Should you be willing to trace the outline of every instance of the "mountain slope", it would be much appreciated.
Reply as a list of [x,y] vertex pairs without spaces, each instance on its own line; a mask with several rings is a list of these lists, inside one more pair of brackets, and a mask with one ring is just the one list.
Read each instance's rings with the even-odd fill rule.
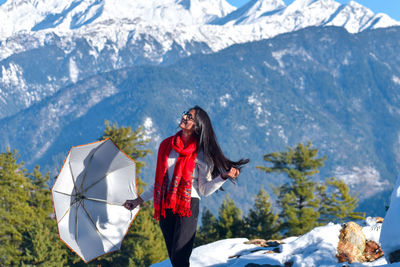
[[[8,146],[19,150],[28,167],[39,164],[55,174],[70,146],[90,142],[101,136],[105,119],[117,122],[121,125],[144,125],[148,134],[154,138],[150,148],[156,150],[161,139],[175,132],[178,118],[182,111],[196,104],[205,108],[210,114],[222,147],[232,159],[247,157],[251,159],[250,165],[244,169],[237,188],[228,184],[227,191],[242,202],[241,206],[247,210],[251,201],[249,197],[255,195],[261,184],[268,188],[271,183],[276,184],[284,181],[283,177],[270,177],[256,170],[255,166],[264,164],[262,158],[265,153],[284,150],[286,146],[293,146],[300,142],[312,141],[319,150],[321,156],[328,155],[326,165],[321,171],[320,178],[335,176],[345,180],[357,192],[362,192],[359,198],[365,201],[362,209],[377,215],[383,215],[390,188],[398,171],[400,124],[400,86],[399,27],[367,31],[356,35],[350,34],[341,28],[331,27],[322,28],[314,27],[278,36],[273,39],[233,46],[217,53],[208,55],[194,55],[169,66],[145,66],[128,68],[92,76],[60,90],[54,95],[11,117],[1,120],[0,136],[3,141],[1,148]],[[154,173],[155,154],[147,159],[148,165],[143,174],[146,181],[150,182]],[[220,193],[204,202],[215,209],[225,195]],[[377,207],[367,203],[371,197],[376,198]]]
[[204,54],[216,52],[232,45],[271,38],[278,35],[311,26],[340,26],[353,33],[375,28],[386,27],[400,24],[383,14],[374,15],[370,10],[354,2],[342,5],[332,0],[297,0],[287,6],[280,0],[253,0],[243,7],[237,10],[224,0],[177,0],[149,1],[84,0],[65,1],[57,0],[25,1],[9,0],[0,6],[0,17],[5,18],[0,25],[0,119],[10,116],[56,92],[61,88],[98,73],[129,67],[148,64],[157,65],[166,65],[171,64],[182,58],[195,54]]

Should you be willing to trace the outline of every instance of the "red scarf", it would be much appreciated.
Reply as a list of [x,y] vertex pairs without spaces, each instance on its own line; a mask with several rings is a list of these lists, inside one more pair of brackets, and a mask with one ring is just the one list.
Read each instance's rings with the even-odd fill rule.
[[[154,189],[154,219],[159,220],[161,215],[165,217],[165,209],[168,208],[172,209],[173,213],[177,213],[181,216],[191,216],[190,204],[193,175],[197,156],[197,140],[193,137],[185,147],[181,138],[182,130],[176,134],[164,140],[160,145],[158,153]],[[172,148],[179,154],[179,156],[175,164],[173,175],[167,193],[166,189],[168,185],[167,161]]]

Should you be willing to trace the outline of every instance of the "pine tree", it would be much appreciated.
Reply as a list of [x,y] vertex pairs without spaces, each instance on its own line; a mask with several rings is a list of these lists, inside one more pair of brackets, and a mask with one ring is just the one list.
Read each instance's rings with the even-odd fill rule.
[[24,253],[22,260],[22,265],[31,266],[55,266],[53,267],[63,266],[67,261],[67,252],[60,242],[57,233],[57,229],[53,220],[54,225],[50,225],[36,218],[33,220],[33,224],[29,231],[23,233],[24,239],[23,237],[22,249]]
[[333,177],[326,179],[326,184],[330,189],[330,195],[326,194],[323,200],[323,204],[321,207],[322,211],[321,222],[327,223],[327,222],[331,221],[339,223],[343,223],[346,221],[354,219],[359,220],[365,219],[365,213],[361,212],[356,212],[355,210],[358,206],[357,194],[353,196],[350,195],[350,190],[346,183]]
[[42,176],[38,167],[29,175],[23,167],[23,163],[18,163],[18,155],[16,151],[12,152],[8,151],[0,154],[0,193],[1,197],[0,216],[1,221],[0,230],[0,266],[20,266],[31,265],[54,266],[62,266],[66,261],[66,253],[59,242],[55,221],[52,218],[53,211],[51,202],[50,193],[47,183],[49,176]]
[[289,148],[283,152],[266,154],[263,159],[272,164],[272,167],[259,166],[258,168],[268,173],[284,173],[290,178],[291,183],[284,184],[279,186],[275,189],[278,198],[277,202],[281,209],[280,217],[283,221],[280,230],[286,235],[299,235],[304,234],[318,225],[320,200],[318,194],[319,185],[310,179],[314,174],[318,173],[318,168],[322,167],[326,157],[316,158],[318,150],[311,147],[311,141],[306,145],[300,143],[294,148]]
[[198,246],[210,243],[216,241],[220,239],[217,228],[218,226],[218,222],[216,218],[211,212],[208,208],[202,212],[201,226],[197,232],[195,242],[195,246]]
[[130,257],[130,262],[129,266],[149,266],[154,263],[164,260],[168,257],[165,243],[159,226],[153,217],[153,205],[147,205],[141,209],[138,218],[134,221],[124,247],[132,249]]
[[49,174],[43,175],[40,171],[40,167],[37,165],[33,172],[27,175],[27,177],[33,184],[34,188],[31,192],[30,206],[35,209],[36,218],[32,220],[33,226],[29,232],[25,233],[25,236],[23,246],[26,257],[24,257],[24,264],[29,265],[56,266],[63,265],[66,261],[67,253],[64,246],[59,241],[56,222],[54,219],[53,208],[51,198],[51,193],[47,183],[50,179]]
[[147,149],[141,149],[148,144],[150,140],[145,137],[145,133],[142,126],[137,127],[133,132],[131,127],[125,127],[123,126],[119,127],[117,123],[110,125],[109,121],[105,120],[105,128],[103,136],[99,140],[110,138],[116,145],[136,162],[137,173],[141,173],[141,168],[145,166],[145,162],[138,160],[145,158],[148,154],[152,154],[152,151]]
[[240,209],[235,205],[234,201],[227,196],[224,200],[219,209],[218,228],[217,226],[219,238],[229,238],[240,237],[244,235],[244,225],[242,219],[242,213]]
[[311,141],[306,145],[300,143],[294,148],[289,148],[283,152],[266,154],[264,158],[267,162],[271,163],[273,167],[257,166],[268,173],[284,173],[290,178],[291,182],[278,186],[275,190],[278,199],[277,203],[281,210],[280,217],[282,221],[280,231],[287,235],[300,235],[310,230],[316,226],[332,221],[343,222],[348,219],[364,219],[363,213],[354,211],[357,206],[357,195],[353,196],[350,195],[348,186],[342,181],[332,178],[326,179],[324,183],[316,182],[312,181],[312,176],[319,172],[319,168],[323,166],[327,156],[321,158],[317,158],[317,149],[311,147]]
[[20,265],[22,255],[21,246],[24,232],[30,230],[31,221],[35,216],[34,210],[29,207],[30,196],[29,192],[34,188],[25,177],[22,163],[17,163],[17,151],[12,152],[8,151],[5,153],[0,153],[0,193],[1,199],[0,218],[1,222],[0,227],[0,266],[5,266]]
[[279,237],[278,232],[279,227],[278,220],[278,214],[275,214],[271,206],[270,198],[267,192],[263,188],[257,193],[255,201],[254,208],[250,209],[248,214],[244,219],[246,226],[246,232],[248,238],[259,238],[268,239],[275,238]]

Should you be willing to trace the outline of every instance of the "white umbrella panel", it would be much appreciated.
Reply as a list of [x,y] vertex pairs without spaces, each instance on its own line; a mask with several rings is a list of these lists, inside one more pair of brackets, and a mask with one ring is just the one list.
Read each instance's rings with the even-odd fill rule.
[[80,256],[86,263],[97,257],[119,249],[123,239],[139,210],[139,206],[131,212],[121,205],[128,199],[135,199],[138,195],[136,184],[136,167],[135,162],[120,150],[110,139],[89,144],[72,147],[51,190],[60,239],[72,250]]

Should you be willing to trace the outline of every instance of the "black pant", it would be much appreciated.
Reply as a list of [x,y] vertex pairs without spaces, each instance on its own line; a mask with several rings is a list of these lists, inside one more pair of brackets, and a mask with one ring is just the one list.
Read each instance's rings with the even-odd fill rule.
[[192,215],[189,217],[182,217],[177,214],[173,214],[170,209],[166,209],[166,217],[161,216],[160,221],[160,225],[165,241],[168,252],[169,257],[171,262],[174,267],[189,267],[189,259],[192,252],[195,236],[197,228],[197,222],[199,210],[199,198],[191,198],[191,209]]

